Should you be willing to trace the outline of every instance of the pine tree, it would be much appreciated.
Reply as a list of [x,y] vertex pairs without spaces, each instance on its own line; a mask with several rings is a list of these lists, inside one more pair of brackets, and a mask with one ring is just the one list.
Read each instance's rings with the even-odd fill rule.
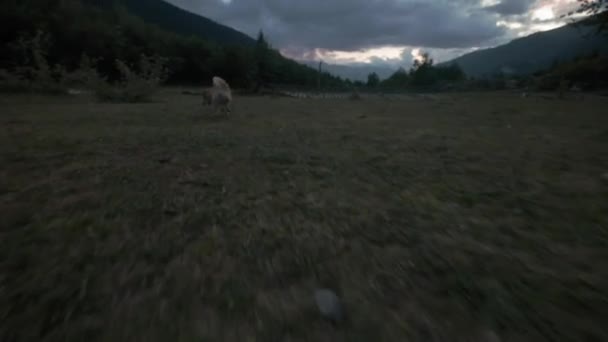
[[271,50],[270,45],[268,44],[262,31],[260,31],[258,35],[254,50],[254,54],[256,70],[255,75],[255,91],[258,92],[261,88],[265,86],[269,79]]

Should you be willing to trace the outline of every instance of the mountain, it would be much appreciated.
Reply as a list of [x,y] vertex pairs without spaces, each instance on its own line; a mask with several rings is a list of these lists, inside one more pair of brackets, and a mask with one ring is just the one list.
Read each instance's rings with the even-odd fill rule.
[[[255,43],[254,39],[241,32],[199,15],[180,8],[165,1],[161,0],[85,0],[91,3],[104,7],[108,7],[118,4],[124,6],[130,14],[134,15],[148,23],[156,25],[165,30],[182,35],[191,35],[223,45],[244,45],[249,46]],[[334,75],[353,80],[366,81],[369,74],[373,72],[377,73],[381,79],[389,77],[395,70],[387,66],[374,66],[361,63],[362,64],[340,65],[324,64],[322,69]],[[316,69],[319,66],[317,62],[300,61],[298,62]]]
[[[336,64],[329,64],[323,63],[322,68],[323,70],[340,77],[354,81],[367,81],[367,78],[370,73],[375,72],[381,80],[387,78],[395,72],[396,68],[382,65],[377,65],[361,63],[344,65]],[[314,61],[302,61],[301,63],[316,69],[318,68],[318,62]]]
[[588,55],[594,52],[601,54],[608,54],[608,36],[594,35],[596,27],[575,26],[570,24],[553,30],[536,33],[523,38],[516,39],[506,44],[493,48],[475,51],[439,65],[459,64],[468,76],[479,77],[486,77],[500,72],[508,74],[527,74],[546,69],[556,62],[568,61],[582,55]]
[[124,6],[129,13],[138,17],[147,23],[155,25],[167,31],[186,36],[195,36],[202,39],[224,45],[244,45],[251,46],[256,42],[253,38],[241,32],[229,27],[225,26],[207,18],[190,12],[180,8],[162,0],[84,0],[86,2],[103,7],[110,7],[116,5]]
[[[168,69],[170,84],[208,85],[212,77],[220,75],[236,88],[257,88],[262,84],[268,84],[307,87],[316,86],[319,76],[316,70],[287,58],[278,52],[240,32],[203,17],[180,9],[161,0],[10,0],[3,3],[0,18],[4,29],[0,31],[0,71],[14,73],[20,77],[31,77],[25,70],[51,70],[56,78],[85,66],[89,70],[93,64],[97,72],[114,82],[122,76],[116,61],[135,69],[144,69],[151,66],[141,56],[162,56]],[[346,81],[324,72],[321,76],[321,83],[332,88],[347,87]]]

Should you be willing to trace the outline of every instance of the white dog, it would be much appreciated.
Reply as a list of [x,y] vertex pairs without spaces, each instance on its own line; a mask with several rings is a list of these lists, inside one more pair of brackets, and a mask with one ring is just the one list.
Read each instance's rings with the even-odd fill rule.
[[215,76],[212,80],[213,84],[212,93],[212,97],[211,101],[213,105],[216,112],[219,110],[223,111],[226,115],[231,112],[230,106],[232,102],[232,96],[230,87],[225,80],[219,77]]
[[213,88],[204,88],[202,92],[203,98],[203,105],[212,105],[213,93]]

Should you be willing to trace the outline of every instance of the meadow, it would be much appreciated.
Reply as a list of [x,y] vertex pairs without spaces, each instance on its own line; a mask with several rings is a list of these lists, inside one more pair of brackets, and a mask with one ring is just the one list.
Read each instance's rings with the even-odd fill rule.
[[[232,115],[226,118],[201,105],[202,97],[183,95],[180,89],[165,89],[156,101],[136,104],[102,104],[87,96],[0,95],[0,341],[527,341],[608,341],[608,124],[608,97],[588,96],[580,100],[533,96],[526,99],[510,92],[446,94],[429,96],[369,97],[359,100],[236,96]],[[345,319],[335,325],[323,318],[314,304],[314,289],[332,288],[344,303]]]

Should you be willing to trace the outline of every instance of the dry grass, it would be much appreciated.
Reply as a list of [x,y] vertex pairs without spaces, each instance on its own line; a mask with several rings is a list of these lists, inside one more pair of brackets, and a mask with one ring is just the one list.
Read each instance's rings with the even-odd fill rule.
[[[236,98],[234,115],[230,119],[206,115],[200,99],[167,91],[160,102],[140,104],[98,104],[87,98],[1,96],[0,253],[0,341],[490,341],[493,333],[505,341],[607,341],[608,184],[601,178],[608,170],[608,120],[605,99],[588,97],[585,101],[526,99],[506,94],[491,94],[397,100],[317,100]],[[315,310],[312,290],[318,287],[333,287],[345,303],[347,321],[335,327],[324,321]]]

